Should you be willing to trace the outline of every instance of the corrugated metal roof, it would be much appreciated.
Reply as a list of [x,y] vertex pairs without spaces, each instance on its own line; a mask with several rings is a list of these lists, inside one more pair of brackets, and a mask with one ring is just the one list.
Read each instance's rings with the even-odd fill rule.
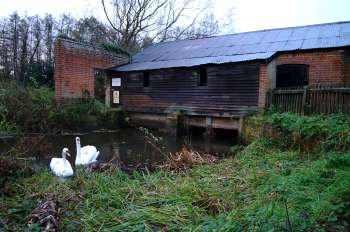
[[277,52],[301,50],[306,49],[332,48],[350,46],[350,21],[346,22],[342,22],[314,25],[298,27],[277,29],[240,33],[192,40],[184,40],[155,44],[145,49],[134,56],[131,63],[113,69],[117,71],[130,71],[160,69],[166,68],[183,67],[189,67],[207,64],[217,64],[255,60],[268,59]]

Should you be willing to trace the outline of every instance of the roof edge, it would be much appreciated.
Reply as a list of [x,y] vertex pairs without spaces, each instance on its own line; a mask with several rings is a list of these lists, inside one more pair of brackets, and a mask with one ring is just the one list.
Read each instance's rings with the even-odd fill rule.
[[[216,63],[210,62],[212,63],[201,64],[189,66],[178,66],[161,68],[147,69],[124,71],[117,70],[117,69],[127,65],[133,64],[135,63],[129,63],[121,65],[119,65],[109,68],[108,70],[112,71],[123,72],[135,72],[142,71],[159,70],[175,68],[186,68],[197,67],[203,65],[217,65],[231,63],[240,63],[256,61],[262,61],[268,63],[269,63],[278,56],[282,54],[286,54],[290,53],[293,54],[301,52],[305,52],[324,51],[332,50],[345,49],[350,48],[350,45],[346,46],[335,47],[323,48],[302,49],[301,49],[285,51],[280,51],[272,52],[274,53],[270,56],[266,58],[260,58],[248,60],[236,61],[230,62]],[[187,59],[191,59],[193,58],[189,58]],[[145,63],[147,62],[142,62]]]
[[55,42],[56,43],[59,41],[68,42],[72,44],[76,44],[82,46],[92,49],[98,50],[99,51],[110,55],[114,57],[123,58],[129,58],[126,56],[121,55],[123,54],[118,54],[105,50],[103,47],[96,44],[91,43],[83,41],[81,41],[65,36],[60,35],[56,37]]
[[[229,36],[244,34],[260,32],[272,31],[276,30],[291,29],[306,27],[311,27],[325,25],[330,25],[339,24],[350,23],[350,19],[349,21],[341,21],[331,22],[325,23],[311,24],[296,26],[286,27],[282,27],[266,29],[256,30],[241,32],[233,33],[218,35],[209,36],[198,38],[182,39],[171,41],[166,41],[153,44],[148,47],[154,46],[160,44],[168,43],[172,43],[182,41],[190,41],[203,39],[214,38]],[[149,47],[145,48],[146,49]]]

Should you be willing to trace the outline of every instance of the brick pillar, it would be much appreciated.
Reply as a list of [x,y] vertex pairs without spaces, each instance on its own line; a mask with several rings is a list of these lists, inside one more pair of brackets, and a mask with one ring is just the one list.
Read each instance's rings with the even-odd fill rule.
[[260,65],[259,80],[259,88],[258,107],[260,108],[264,108],[265,106],[266,98],[266,94],[269,89],[269,81],[268,77],[267,64],[262,64]]

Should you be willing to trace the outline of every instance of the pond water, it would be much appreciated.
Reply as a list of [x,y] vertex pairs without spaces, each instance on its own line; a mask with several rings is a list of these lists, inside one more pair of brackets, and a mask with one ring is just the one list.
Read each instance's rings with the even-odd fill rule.
[[[21,139],[21,144],[26,153],[25,157],[35,159],[35,167],[47,167],[52,157],[61,157],[61,151],[66,146],[70,151],[71,157],[67,157],[73,165],[74,164],[76,149],[75,140],[76,136],[80,137],[82,146],[89,145],[95,145],[100,152],[98,162],[108,162],[112,160],[122,166],[128,168],[132,169],[136,167],[144,167],[159,163],[166,159],[166,154],[175,152],[186,146],[199,152],[212,154],[218,156],[223,156],[229,152],[229,148],[236,143],[234,136],[218,137],[209,140],[192,132],[191,135],[182,137],[170,136],[166,134],[154,131],[150,133],[157,138],[162,138],[157,142],[151,139],[138,129],[130,128],[113,131],[97,131],[86,133],[81,133],[40,137],[38,136],[29,136]],[[7,152],[14,144],[18,143],[20,139],[12,138],[2,138],[0,141],[0,154]]]

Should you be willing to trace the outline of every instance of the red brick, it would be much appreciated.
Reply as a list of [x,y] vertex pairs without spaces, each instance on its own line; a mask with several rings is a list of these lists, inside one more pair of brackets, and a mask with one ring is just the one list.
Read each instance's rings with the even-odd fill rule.
[[114,55],[96,47],[86,44],[66,39],[58,38],[55,43],[55,48],[54,52],[55,58],[55,72],[54,76],[55,80],[55,96],[58,103],[71,99],[72,100],[81,98],[83,90],[87,90],[91,96],[94,96],[94,69],[107,69],[111,67],[127,63],[128,59],[127,57]]
[[[305,64],[309,65],[309,84],[350,84],[350,49],[333,49],[335,50],[314,51],[293,53],[287,54],[280,54],[273,60],[276,61],[276,65],[289,64]],[[261,64],[260,69],[260,76],[259,81],[260,85],[259,90],[259,100],[258,104],[260,108],[265,106],[266,93],[271,86],[269,82],[267,71],[267,64]]]

